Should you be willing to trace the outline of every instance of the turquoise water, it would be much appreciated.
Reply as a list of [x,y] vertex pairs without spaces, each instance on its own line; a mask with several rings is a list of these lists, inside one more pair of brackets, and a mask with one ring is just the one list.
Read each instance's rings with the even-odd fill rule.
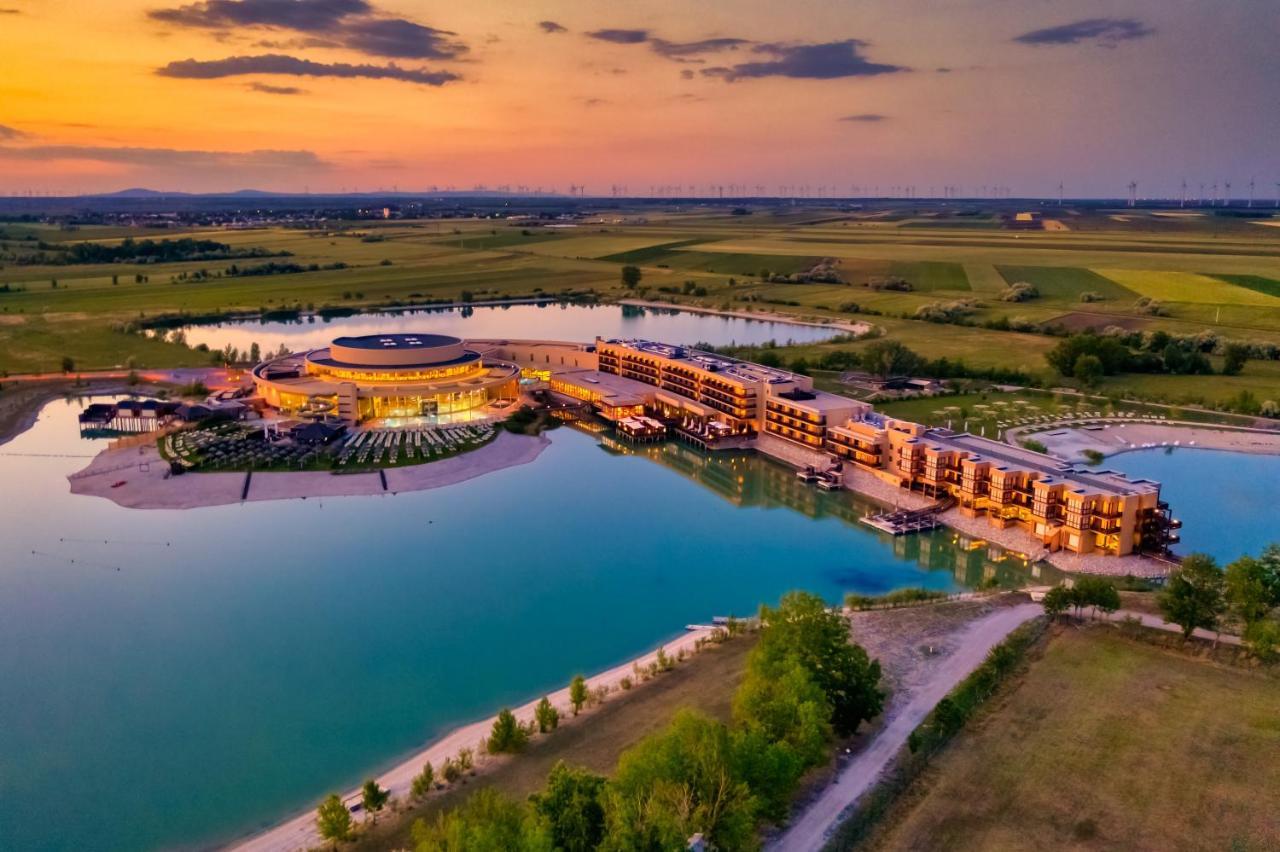
[[45,408],[36,427],[0,449],[0,835],[0,850],[141,849],[205,846],[267,825],[357,782],[450,728],[626,660],[714,614],[747,614],[792,588],[811,589],[836,602],[845,591],[880,592],[909,584],[945,590],[1027,572],[1021,560],[938,533],[895,540],[851,523],[866,507],[847,494],[829,495],[798,483],[791,471],[753,457],[711,460],[674,444],[629,457],[611,449],[594,435],[563,428],[536,462],[435,491],[368,498],[316,499],[174,511],[125,510],[101,499],[71,496],[66,480],[98,447],[76,435],[77,404],[58,401]]
[[1280,493],[1280,456],[1257,455],[1201,449],[1175,448],[1154,448],[1123,453],[1107,459],[1105,466],[1123,471],[1131,476],[1153,479],[1162,484],[1162,498],[1170,503],[1175,518],[1182,519],[1181,542],[1175,549],[1181,554],[1197,551],[1209,553],[1223,564],[1245,554],[1256,554],[1267,544],[1280,541],[1280,514],[1277,510],[1277,497]]
[[290,322],[247,320],[210,325],[191,325],[184,329],[188,342],[222,350],[228,343],[243,351],[256,342],[266,351],[275,351],[283,344],[292,351],[325,346],[336,336],[400,332],[442,331],[459,336],[475,338],[529,338],[591,342],[597,335],[606,338],[645,338],[686,345],[703,342],[716,345],[823,341],[839,333],[834,328],[692,313],[671,309],[605,305],[543,304],[464,308],[441,308],[371,313],[327,319],[312,315]]

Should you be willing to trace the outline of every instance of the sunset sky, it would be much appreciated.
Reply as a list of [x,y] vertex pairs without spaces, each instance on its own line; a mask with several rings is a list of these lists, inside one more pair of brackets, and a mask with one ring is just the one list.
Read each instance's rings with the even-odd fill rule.
[[571,182],[603,195],[616,183],[640,195],[659,185],[832,186],[840,192],[913,183],[921,195],[951,184],[967,195],[999,183],[1019,194],[1053,194],[1121,196],[1132,178],[1143,195],[1175,194],[1182,178],[1192,187],[1230,179],[1237,198],[1256,177],[1259,197],[1272,198],[1280,175],[1280,4],[1269,0],[1136,0],[1109,2],[1030,0],[788,0],[621,0],[416,2],[381,0],[0,0],[0,193],[110,191],[133,186],[194,191],[257,189],[328,191],[519,185],[567,190]]

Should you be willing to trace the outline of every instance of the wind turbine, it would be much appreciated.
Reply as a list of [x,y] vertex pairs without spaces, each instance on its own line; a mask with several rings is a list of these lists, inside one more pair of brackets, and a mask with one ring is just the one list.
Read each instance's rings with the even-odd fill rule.
[[1128,185],[1129,196],[1128,199],[1128,206],[1132,208],[1136,207],[1136,193],[1138,185],[1136,181],[1130,181]]
[[1231,181],[1224,181],[1224,196],[1222,206],[1226,207],[1230,205],[1230,197]]
[[1255,179],[1251,177],[1248,185],[1249,187],[1249,194],[1248,207],[1252,209],[1254,201]]
[[1186,199],[1187,188],[1187,184],[1185,178],[1181,181],[1181,187],[1180,208],[1185,207]]

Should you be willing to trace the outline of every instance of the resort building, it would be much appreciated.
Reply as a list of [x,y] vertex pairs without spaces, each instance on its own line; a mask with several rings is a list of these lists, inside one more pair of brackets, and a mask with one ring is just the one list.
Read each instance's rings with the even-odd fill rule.
[[474,412],[493,400],[517,398],[521,381],[590,406],[633,443],[657,441],[670,431],[694,446],[712,450],[754,448],[803,467],[828,468],[828,482],[838,489],[859,474],[954,506],[965,516],[984,518],[994,528],[1019,527],[1047,550],[1124,555],[1137,552],[1163,552],[1177,537],[1158,483],[1107,471],[1083,471],[1051,457],[1000,442],[880,415],[868,403],[815,389],[809,377],[700,350],[644,340],[597,340],[592,344],[529,340],[461,340],[440,335],[393,334],[337,339],[329,347],[279,358],[257,366],[252,374],[265,403],[283,411],[321,416],[333,414],[350,423],[372,419],[422,416],[443,417]]
[[986,518],[993,528],[1020,527],[1048,550],[1124,555],[1142,550],[1161,551],[1168,542],[1167,531],[1174,527],[1156,481],[1132,480],[1112,471],[1081,471],[1045,455],[996,441],[882,416],[867,403],[816,390],[808,377],[711,353],[642,340],[596,340],[597,370],[578,369],[553,376],[551,388],[570,397],[589,401],[613,420],[649,413],[675,424],[677,431],[709,447],[728,437],[767,435],[788,441],[904,489],[956,504],[964,515]]
[[252,372],[258,394],[272,407],[291,414],[337,417],[351,423],[378,418],[424,417],[456,420],[496,399],[514,399],[518,394],[519,368],[511,363],[490,359],[465,346],[460,338],[434,334],[389,334],[336,338],[329,347],[289,355],[257,365]]

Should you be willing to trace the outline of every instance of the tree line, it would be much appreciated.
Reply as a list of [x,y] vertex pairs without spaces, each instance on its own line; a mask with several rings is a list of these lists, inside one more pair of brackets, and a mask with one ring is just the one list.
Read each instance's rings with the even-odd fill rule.
[[[807,770],[828,760],[834,738],[848,736],[883,710],[880,666],[860,646],[850,643],[848,619],[815,595],[793,591],[774,608],[761,608],[758,645],[749,654],[745,675],[734,696],[731,722],[727,724],[693,711],[681,710],[664,730],[648,736],[623,752],[610,779],[560,762],[550,773],[543,789],[522,803],[488,788],[475,792],[459,807],[413,825],[414,844],[420,852],[431,850],[562,850],[566,852],[683,849],[692,835],[701,833],[711,849],[757,849],[760,825],[785,821],[797,783]],[[534,721],[523,727],[508,710],[497,717],[487,746],[492,750],[520,750],[534,726],[553,728],[559,719],[540,704]],[[571,686],[571,703],[575,711],[589,698],[585,682],[579,678]],[[425,766],[423,790],[429,789],[434,773]]]

